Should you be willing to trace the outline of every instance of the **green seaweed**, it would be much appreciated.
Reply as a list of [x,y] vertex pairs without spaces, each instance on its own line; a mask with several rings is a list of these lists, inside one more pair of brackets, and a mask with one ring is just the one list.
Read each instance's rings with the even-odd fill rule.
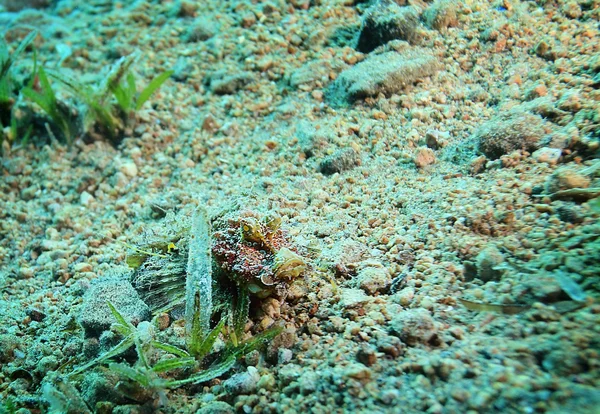
[[60,131],[68,145],[72,145],[74,138],[74,127],[70,120],[68,115],[65,110],[60,107],[54,91],[44,68],[40,66],[36,74],[39,81],[39,91],[35,90],[32,86],[28,86],[22,89],[21,93],[35,103],[45,112]]
[[[20,43],[12,54],[10,54],[4,39],[0,39],[0,152],[3,150],[5,140],[11,146],[17,139],[20,127],[14,113],[14,107],[15,97],[13,93],[13,88],[11,74],[11,69],[17,58],[31,43],[37,35],[37,31],[31,31]],[[32,127],[30,125],[25,132],[22,139],[20,140],[22,144],[26,144],[32,131]],[[34,50],[34,74],[36,70],[37,62],[36,55]],[[8,134],[4,130],[5,125],[9,127]]]

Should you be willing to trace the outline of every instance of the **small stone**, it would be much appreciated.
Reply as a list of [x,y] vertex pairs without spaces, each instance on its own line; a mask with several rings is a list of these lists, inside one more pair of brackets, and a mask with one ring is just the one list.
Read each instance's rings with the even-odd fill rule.
[[343,308],[350,308],[357,307],[366,303],[372,299],[365,294],[362,290],[358,289],[341,288],[340,302]]
[[441,31],[450,27],[455,27],[458,25],[457,8],[457,3],[453,0],[437,0],[425,11],[424,15],[426,24],[430,27],[436,30]]
[[234,414],[235,412],[234,408],[230,405],[225,402],[219,401],[212,401],[203,407],[197,410],[195,414]]
[[371,96],[375,96],[381,93],[387,96],[400,92],[407,86],[412,84],[419,79],[435,74],[440,68],[439,59],[426,50],[421,48],[402,47],[400,52],[394,50],[380,54],[372,55],[365,60],[343,71],[327,90],[327,97],[333,104],[342,104],[346,102],[351,102]]
[[286,364],[290,362],[293,358],[293,354],[292,350],[283,348],[278,349],[278,358],[277,363],[280,365]]
[[223,386],[226,392],[233,395],[250,394],[257,390],[257,385],[260,379],[260,375],[255,367],[249,366],[246,372],[235,374],[225,381],[223,382]]
[[546,122],[539,116],[524,112],[508,112],[499,115],[491,120],[485,123],[475,132],[474,136],[479,142],[479,148],[481,152],[491,159],[496,159],[517,150],[521,150],[532,151],[536,149],[540,140],[546,134]]
[[351,169],[360,164],[360,156],[353,148],[345,148],[337,151],[330,156],[325,158],[320,164],[319,171],[325,175],[330,175],[343,172]]
[[126,162],[120,166],[119,170],[128,177],[132,178],[136,177],[138,173],[138,169],[135,163],[133,162]]
[[427,344],[437,337],[437,328],[429,312],[424,309],[411,309],[394,315],[389,324],[391,333],[396,335],[405,343],[410,346],[414,346],[420,343]]
[[422,147],[418,149],[414,159],[414,162],[417,167],[421,169],[436,163],[436,158],[435,154],[431,148]]
[[142,321],[146,321],[150,319],[151,315],[150,310],[146,304],[139,298],[138,294],[129,281],[129,274],[126,272],[122,274],[115,273],[103,278],[93,280],[89,289],[84,296],[83,305],[80,312],[79,320],[85,331],[88,336],[99,336],[103,331],[108,330],[115,321],[113,314],[107,304],[109,300],[121,314],[135,325],[137,325]]
[[545,186],[546,192],[550,194],[554,193],[558,191],[576,188],[587,188],[590,186],[591,182],[590,178],[582,174],[570,167],[564,167],[556,170],[547,180]]
[[494,246],[490,246],[481,251],[476,258],[477,277],[484,282],[492,281],[496,281],[500,279],[504,272],[503,270],[496,268],[499,266],[505,261],[504,257],[500,251]]
[[95,199],[91,194],[86,191],[83,191],[80,195],[80,204],[87,207],[92,203]]
[[383,267],[367,267],[360,270],[356,277],[357,285],[368,294],[372,295],[385,289],[391,283],[391,277],[388,271]]
[[557,148],[543,147],[532,153],[532,158],[536,160],[537,162],[546,163],[550,165],[556,165],[562,155],[562,150]]
[[419,22],[419,17],[417,11],[412,7],[401,7],[391,1],[378,1],[376,4],[365,11],[365,15],[358,41],[357,49],[362,52],[367,53],[392,40],[402,40],[410,42],[416,41],[417,37],[417,29]]
[[368,345],[363,345],[357,354],[357,360],[366,366],[370,366],[374,365],[377,361],[377,356],[375,351],[372,347]]

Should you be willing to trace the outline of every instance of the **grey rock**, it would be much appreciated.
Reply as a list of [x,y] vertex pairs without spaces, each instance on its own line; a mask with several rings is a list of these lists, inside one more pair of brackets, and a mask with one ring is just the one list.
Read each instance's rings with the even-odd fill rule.
[[333,104],[340,104],[380,94],[389,95],[399,92],[407,86],[412,84],[419,79],[435,74],[440,67],[437,58],[425,49],[420,48],[404,49],[400,52],[390,51],[375,55],[342,72],[330,86],[327,92],[327,99]]
[[392,40],[402,40],[414,43],[418,38],[417,30],[419,22],[419,16],[416,10],[412,7],[400,7],[395,3],[388,0],[380,0],[366,11],[358,41],[357,49],[362,52],[367,53]]
[[11,362],[14,358],[15,350],[18,348],[19,340],[17,336],[12,334],[2,334],[0,337],[0,362],[5,363]]
[[225,402],[219,401],[215,401],[208,404],[196,411],[196,414],[234,414],[235,412],[232,406],[231,406]]
[[140,299],[137,292],[132,286],[128,279],[128,272],[124,273],[114,273],[105,277],[92,281],[91,288],[85,293],[79,320],[85,331],[86,335],[98,337],[114,323],[115,319],[107,304],[109,300],[124,317],[135,325],[139,324],[141,321],[150,320],[151,314],[149,307]]
[[184,40],[187,42],[196,42],[205,41],[213,37],[217,30],[217,26],[215,24],[204,17],[200,17],[193,22],[188,28],[184,35]]
[[260,375],[255,367],[248,367],[246,372],[235,374],[224,382],[223,385],[226,392],[233,395],[246,394],[250,394],[256,391],[258,382],[260,379]]
[[360,156],[353,148],[344,148],[346,149],[341,149],[335,152],[331,155],[322,160],[319,166],[319,171],[325,175],[330,175],[347,171],[360,164]]
[[539,116],[524,112],[515,111],[500,114],[484,124],[476,131],[474,135],[478,141],[479,150],[488,157],[492,159],[496,159],[517,150],[522,150],[533,151],[539,146],[539,142],[546,133],[546,125],[543,119]]
[[427,25],[431,28],[441,31],[450,27],[454,27],[458,25],[458,20],[457,11],[458,5],[456,1],[452,0],[437,0],[424,12],[424,18]]
[[477,256],[476,259],[477,277],[485,282],[492,281],[496,281],[500,279],[504,271],[496,268],[505,261],[504,257],[500,251],[494,246],[490,246],[481,251]]
[[355,278],[356,284],[359,287],[368,294],[372,295],[385,289],[391,282],[391,277],[388,271],[383,267],[367,267],[360,270]]
[[389,324],[391,333],[397,336],[406,344],[410,346],[414,346],[418,344],[426,344],[433,340],[437,335],[437,328],[432,317],[428,311],[424,309],[410,309],[395,315]]
[[358,307],[370,301],[372,299],[361,290],[357,289],[340,288],[340,303],[343,308],[351,308]]

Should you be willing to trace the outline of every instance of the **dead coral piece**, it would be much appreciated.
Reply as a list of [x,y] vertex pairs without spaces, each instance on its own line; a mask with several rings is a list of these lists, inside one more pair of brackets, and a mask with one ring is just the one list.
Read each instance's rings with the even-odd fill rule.
[[382,93],[387,96],[398,92],[407,86],[414,83],[419,79],[435,74],[440,68],[437,58],[425,49],[417,48],[403,50],[399,53],[394,50],[370,57],[364,61],[342,72],[331,86],[328,96],[333,102],[353,101]]
[[526,112],[507,112],[501,114],[482,125],[475,133],[475,137],[479,142],[479,150],[491,159],[496,159],[517,150],[533,151],[537,148],[540,140],[546,134],[546,125],[544,121],[540,116],[531,114]]

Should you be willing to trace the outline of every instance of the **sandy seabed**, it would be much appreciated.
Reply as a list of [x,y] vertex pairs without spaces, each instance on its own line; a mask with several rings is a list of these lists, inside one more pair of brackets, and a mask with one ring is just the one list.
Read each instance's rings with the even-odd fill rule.
[[[38,65],[84,84],[100,84],[108,67],[126,55],[139,54],[131,67],[140,86],[170,68],[175,72],[115,136],[107,137],[101,129],[80,127],[68,146],[40,107],[20,96],[14,103],[36,121],[29,142],[4,142],[0,171],[0,413],[81,412],[116,413],[597,413],[600,406],[600,198],[600,43],[599,38],[600,2],[596,0],[412,1],[359,0],[179,1],[15,1],[3,0],[0,27],[10,51],[34,28],[40,33],[12,66],[16,86],[27,83],[36,49]],[[105,299],[121,304],[123,316],[162,342],[185,347],[185,329],[179,313],[151,313],[132,284],[126,258],[153,232],[162,237],[166,225],[187,221],[199,205],[215,217],[227,211],[212,251],[235,285],[268,271],[278,276],[276,255],[283,247],[301,263],[272,292],[252,295],[244,336],[249,339],[276,324],[284,330],[260,349],[239,357],[233,369],[205,383],[169,388],[141,386],[101,363],[74,377],[68,374],[119,343]],[[57,99],[77,117],[82,108],[64,84],[54,80]],[[264,235],[235,239],[247,221],[258,223]],[[140,366],[133,352],[112,359],[128,366]],[[183,369],[158,375],[161,379],[184,378],[191,373]],[[273,238],[268,228],[274,217],[281,226]],[[165,352],[153,351],[152,359],[165,360]],[[165,254],[183,254],[175,243]]]

